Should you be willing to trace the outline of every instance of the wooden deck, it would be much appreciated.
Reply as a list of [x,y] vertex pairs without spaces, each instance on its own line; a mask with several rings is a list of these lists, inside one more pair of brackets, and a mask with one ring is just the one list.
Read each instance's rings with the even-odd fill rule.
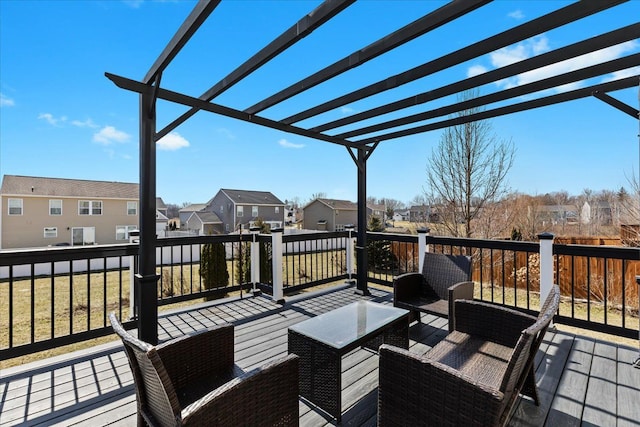
[[[605,426],[640,426],[640,369],[633,368],[630,363],[639,355],[637,349],[558,331],[549,331],[538,355],[536,376],[541,397],[540,408],[524,398],[519,400],[510,423],[514,426],[559,426],[582,425]],[[0,426],[25,425],[135,426],[135,398],[130,370],[119,342],[90,349],[2,371],[0,375]],[[242,369],[250,369],[287,352],[287,326],[365,297],[355,295],[353,288],[341,287],[331,291],[289,298],[283,307],[263,297],[255,297],[195,306],[191,309],[164,315],[160,319],[160,339],[163,340],[224,322],[235,323],[235,360]],[[343,425],[358,426],[376,426],[377,354],[361,348],[350,353],[343,360]],[[446,320],[423,315],[422,323],[413,325],[410,332],[412,351],[425,352],[446,335]],[[305,426],[323,426],[335,424],[320,411],[300,401],[300,425]],[[391,303],[391,294],[373,288],[371,299],[384,303]]]

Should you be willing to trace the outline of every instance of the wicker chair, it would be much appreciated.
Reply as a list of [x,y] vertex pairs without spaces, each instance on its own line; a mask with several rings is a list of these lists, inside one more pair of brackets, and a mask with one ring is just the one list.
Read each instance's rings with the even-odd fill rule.
[[456,329],[432,349],[423,355],[418,355],[403,349],[385,344],[380,347],[378,403],[378,425],[434,426],[453,425],[500,426],[506,424],[513,406],[524,384],[532,381],[535,390],[535,378],[532,371],[533,360],[543,336],[557,309],[559,301],[559,293],[556,285],[538,318],[514,310],[476,301],[455,301]]
[[416,320],[420,321],[420,313],[423,312],[449,318],[449,331],[453,331],[454,327],[453,322],[454,316],[449,315],[454,309],[453,302],[458,299],[473,299],[473,284],[471,280],[471,260],[469,256],[439,254],[426,252],[424,256],[424,261],[422,273],[415,272],[403,274],[395,278],[393,283],[394,293],[394,306],[404,308],[411,311],[410,321]]
[[163,426],[201,425],[212,426],[297,426],[299,422],[298,377],[298,358],[294,354],[247,372],[242,372],[234,363],[234,334],[232,325],[218,326],[202,332],[174,339],[157,346],[153,346],[138,339],[127,333],[112,312],[110,318],[113,329],[122,339],[134,378],[138,413],[138,425]]

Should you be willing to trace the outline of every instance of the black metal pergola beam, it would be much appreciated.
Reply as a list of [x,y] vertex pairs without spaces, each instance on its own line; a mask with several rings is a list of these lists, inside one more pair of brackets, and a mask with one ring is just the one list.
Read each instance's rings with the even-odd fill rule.
[[219,4],[221,0],[199,0],[199,1],[162,52],[158,57],[143,79],[144,84],[152,83],[156,78],[165,69],[213,11]]
[[[253,72],[315,30],[355,2],[355,0],[325,0],[318,8],[306,15],[257,53],[201,95],[199,99],[206,101],[210,101],[227,90]],[[157,133],[158,140],[173,130],[196,113],[198,109],[192,108]]]
[[459,117],[408,129],[389,133],[369,138],[358,140],[357,143],[365,145],[379,141],[389,140],[420,133],[423,133],[448,127],[491,118],[537,108],[575,100],[591,96],[593,92],[607,92],[630,88],[636,86],[640,76],[634,76],[607,83],[596,85],[520,103]]
[[[157,91],[157,98],[194,108],[194,109],[207,111],[265,127],[340,145],[350,147],[358,147],[362,144],[356,144],[352,141],[346,140],[332,136],[314,132],[303,128],[284,124],[280,122],[266,118],[245,113],[245,112],[172,91],[160,87]],[[105,72],[105,76],[120,88],[142,94],[148,89],[147,85],[137,81]]]
[[354,91],[301,112],[284,119],[282,121],[289,124],[304,120],[345,105],[397,87],[496,50],[596,13],[629,0],[603,0],[601,1],[580,1],[508,30],[406,71]]
[[640,37],[640,22],[613,31],[542,54],[468,78],[434,89],[336,120],[309,129],[316,132],[324,132],[331,129],[344,126],[388,113],[415,106],[450,95],[462,92],[469,89],[491,83],[523,73],[602,49]]
[[480,7],[493,0],[455,0],[365,47],[343,58],[319,71],[246,109],[244,111],[251,114],[255,114],[294,96],[317,85],[379,56],[391,50]]
[[612,97],[605,93],[599,91],[595,91],[591,94],[600,100],[627,114],[636,119],[640,119],[640,111]]
[[447,106],[442,107],[431,110],[402,117],[398,119],[390,120],[344,133],[335,135],[336,137],[344,139],[389,129],[395,127],[410,124],[467,110],[477,108],[494,103],[553,88],[633,67],[640,64],[640,53],[602,63],[521,85],[486,95],[480,96]]

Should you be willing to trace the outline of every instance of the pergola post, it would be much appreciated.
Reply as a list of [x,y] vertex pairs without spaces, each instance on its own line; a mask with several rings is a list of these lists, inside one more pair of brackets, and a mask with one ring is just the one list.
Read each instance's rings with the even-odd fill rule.
[[356,255],[357,265],[357,274],[356,293],[363,295],[370,295],[367,282],[367,276],[368,264],[366,246],[367,246],[366,229],[367,224],[366,205],[366,162],[368,157],[367,150],[368,147],[360,147],[357,151],[358,155],[356,160],[357,168],[357,183],[358,193],[357,210],[358,208],[357,217]]
[[158,340],[157,323],[157,281],[159,277],[156,273],[156,242],[155,226],[156,168],[155,120],[155,99],[152,86],[149,90],[140,94],[140,172],[139,195],[140,207],[139,211],[140,235],[138,271],[135,282],[138,323],[138,338],[153,345],[157,344]]

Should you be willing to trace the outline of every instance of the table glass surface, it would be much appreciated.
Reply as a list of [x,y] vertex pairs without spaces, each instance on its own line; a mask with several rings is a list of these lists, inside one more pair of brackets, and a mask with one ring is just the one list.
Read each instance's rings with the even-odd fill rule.
[[312,338],[323,343],[339,349],[376,330],[398,319],[407,314],[407,310],[368,301],[359,301],[306,320],[290,327],[288,329]]

